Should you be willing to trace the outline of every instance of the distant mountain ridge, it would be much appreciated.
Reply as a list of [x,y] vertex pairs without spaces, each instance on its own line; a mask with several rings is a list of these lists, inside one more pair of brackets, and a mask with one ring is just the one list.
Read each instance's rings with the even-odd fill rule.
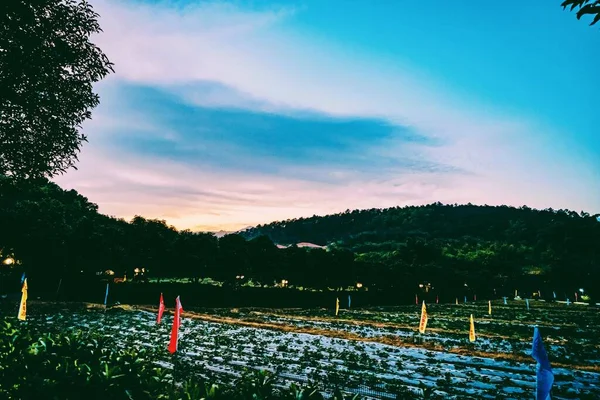
[[370,279],[382,288],[390,282],[408,282],[420,279],[444,283],[457,288],[477,281],[480,289],[487,284],[489,290],[517,281],[539,287],[550,281],[569,290],[578,287],[595,288],[589,283],[600,281],[600,230],[599,215],[565,210],[537,210],[526,207],[458,205],[446,205],[436,203],[430,205],[347,211],[342,213],[276,222],[244,230],[239,234],[248,240],[265,236],[281,247],[297,243],[312,243],[334,251],[351,251],[355,256],[358,274],[361,280]]
[[[323,246],[317,245],[313,243],[303,242],[299,243],[294,243],[299,248],[316,248],[323,249],[327,248],[327,246]],[[290,246],[294,245],[294,244],[290,245],[288,245],[276,244],[277,247],[281,249],[290,247]]]
[[221,231],[212,232],[214,231],[208,232],[202,232],[205,233],[209,233],[214,235],[215,237],[220,238],[227,235],[237,233],[236,231],[229,231],[219,230]]
[[234,231],[218,230],[220,231],[197,231],[200,233],[208,233],[213,235],[218,238],[224,237],[224,236],[232,234],[240,234],[246,230],[253,228],[250,226]]
[[275,243],[286,245],[298,243],[311,243],[321,246],[333,244],[355,247],[356,244],[404,240],[408,237],[419,237],[427,239],[467,240],[468,238],[516,243],[533,241],[535,237],[534,232],[555,230],[567,222],[573,229],[577,226],[592,230],[595,234],[599,234],[600,224],[596,223],[600,217],[598,214],[592,216],[585,212],[578,213],[570,210],[537,210],[524,206],[518,208],[506,206],[446,205],[436,203],[422,206],[395,207],[383,209],[348,210],[342,213],[274,222],[242,230],[237,233],[249,240],[263,235],[268,237]]
[[[244,237],[244,233],[248,230],[255,229],[252,227],[247,227],[237,231],[228,231],[222,230],[214,232],[201,232],[204,233],[208,233],[213,235],[218,238],[221,238],[228,235],[234,234],[238,234]],[[300,248],[319,248],[324,249],[328,246],[323,246],[312,243],[306,242],[299,242],[301,243],[283,244],[275,243],[276,246],[281,249],[290,247],[290,246],[294,245]]]

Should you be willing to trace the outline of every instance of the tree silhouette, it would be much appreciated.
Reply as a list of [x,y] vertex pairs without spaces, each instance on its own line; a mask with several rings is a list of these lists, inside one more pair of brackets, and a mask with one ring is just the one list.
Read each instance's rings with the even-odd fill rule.
[[[545,293],[568,293],[581,288],[594,297],[596,288],[591,283],[600,281],[600,224],[595,215],[564,210],[441,204],[351,211],[327,216],[295,219],[267,224],[218,239],[212,234],[176,230],[164,221],[135,217],[129,222],[100,214],[96,205],[73,190],[67,191],[48,181],[16,180],[0,176],[0,249],[8,249],[32,278],[55,286],[60,278],[75,281],[94,278],[96,273],[110,269],[118,275],[145,267],[146,276],[160,279],[172,277],[198,279],[208,277],[229,284],[239,284],[251,280],[257,284],[272,286],[274,282],[288,281],[290,287],[305,287],[317,289],[337,289],[362,284],[370,289],[414,294],[419,284],[430,283],[437,293],[447,293],[452,299],[467,294],[507,296],[516,288]],[[326,245],[326,249],[295,246],[302,241]],[[425,290],[423,296],[436,296]],[[276,244],[292,246],[279,249]]]
[[90,36],[101,31],[97,15],[86,1],[62,0],[9,0],[0,3],[0,174],[18,178],[53,176],[75,166],[77,155],[86,137],[79,132],[83,122],[91,117],[91,110],[99,104],[99,97],[92,89],[92,84],[100,80],[112,71],[112,64],[99,48],[89,41]]
[[561,5],[565,10],[568,6],[572,12],[575,8],[579,8],[576,15],[578,20],[585,15],[590,15],[594,17],[590,25],[593,25],[600,21],[600,0],[565,0]]

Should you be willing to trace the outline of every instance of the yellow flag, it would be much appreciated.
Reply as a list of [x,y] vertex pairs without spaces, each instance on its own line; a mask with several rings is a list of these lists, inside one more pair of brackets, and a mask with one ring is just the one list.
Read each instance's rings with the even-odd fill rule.
[[460,304],[458,302],[458,298],[456,298],[456,305]]
[[470,325],[469,336],[469,340],[470,342],[474,342],[476,338],[475,337],[475,332],[473,316],[471,313],[470,320]]
[[420,333],[424,333],[425,332],[428,318],[426,308],[424,300],[422,306],[420,322],[419,327],[419,331]]
[[491,301],[488,301],[488,314],[490,315],[492,314]]
[[338,316],[339,312],[339,298],[336,298],[336,311],[335,315]]
[[27,283],[27,279],[25,279],[22,288],[22,295],[19,308],[18,317],[19,320],[25,320],[26,318],[26,311],[27,291],[28,290]]

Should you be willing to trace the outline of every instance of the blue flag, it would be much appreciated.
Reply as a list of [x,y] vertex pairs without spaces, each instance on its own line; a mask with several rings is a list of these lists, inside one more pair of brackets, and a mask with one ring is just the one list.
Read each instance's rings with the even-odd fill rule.
[[348,295],[348,308],[351,308],[351,297],[352,296]]
[[566,300],[566,304],[569,305],[570,303],[570,301],[568,297]]
[[553,291],[553,295],[554,299],[556,299],[556,295],[555,291]]
[[503,297],[504,303],[504,305],[507,305],[507,297]]
[[107,305],[107,301],[109,290],[109,284],[107,283],[105,296],[104,303],[105,307]]
[[525,301],[526,300],[527,311],[528,310],[530,309],[529,305],[529,301],[526,297]]
[[467,303],[467,296],[464,296],[464,303]]
[[532,357],[537,361],[536,372],[536,400],[547,400],[551,399],[550,394],[554,380],[554,376],[550,364],[538,327],[534,327],[534,332],[532,350]]
[[26,276],[25,272],[23,272],[21,279],[21,284],[22,286],[25,280]]

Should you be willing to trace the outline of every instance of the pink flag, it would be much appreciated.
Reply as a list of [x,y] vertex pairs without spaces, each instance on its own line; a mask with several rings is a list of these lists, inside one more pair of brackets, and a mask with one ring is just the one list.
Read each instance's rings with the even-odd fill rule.
[[578,300],[578,294],[579,293],[575,292],[575,299],[576,303]]
[[440,303],[439,302],[439,296],[440,295],[436,296],[436,304]]
[[476,293],[474,296],[474,301],[476,301]]
[[418,298],[418,295],[415,295],[416,306],[417,305],[419,304]]
[[159,306],[158,311],[157,324],[160,324],[161,320],[165,307],[163,298],[163,294],[161,292],[160,297]]
[[183,308],[182,308],[179,296],[176,299],[176,305],[174,315],[173,325],[172,329],[170,342],[168,347],[169,353],[174,353],[177,351],[178,343],[178,334],[181,318],[181,312],[183,312]]

